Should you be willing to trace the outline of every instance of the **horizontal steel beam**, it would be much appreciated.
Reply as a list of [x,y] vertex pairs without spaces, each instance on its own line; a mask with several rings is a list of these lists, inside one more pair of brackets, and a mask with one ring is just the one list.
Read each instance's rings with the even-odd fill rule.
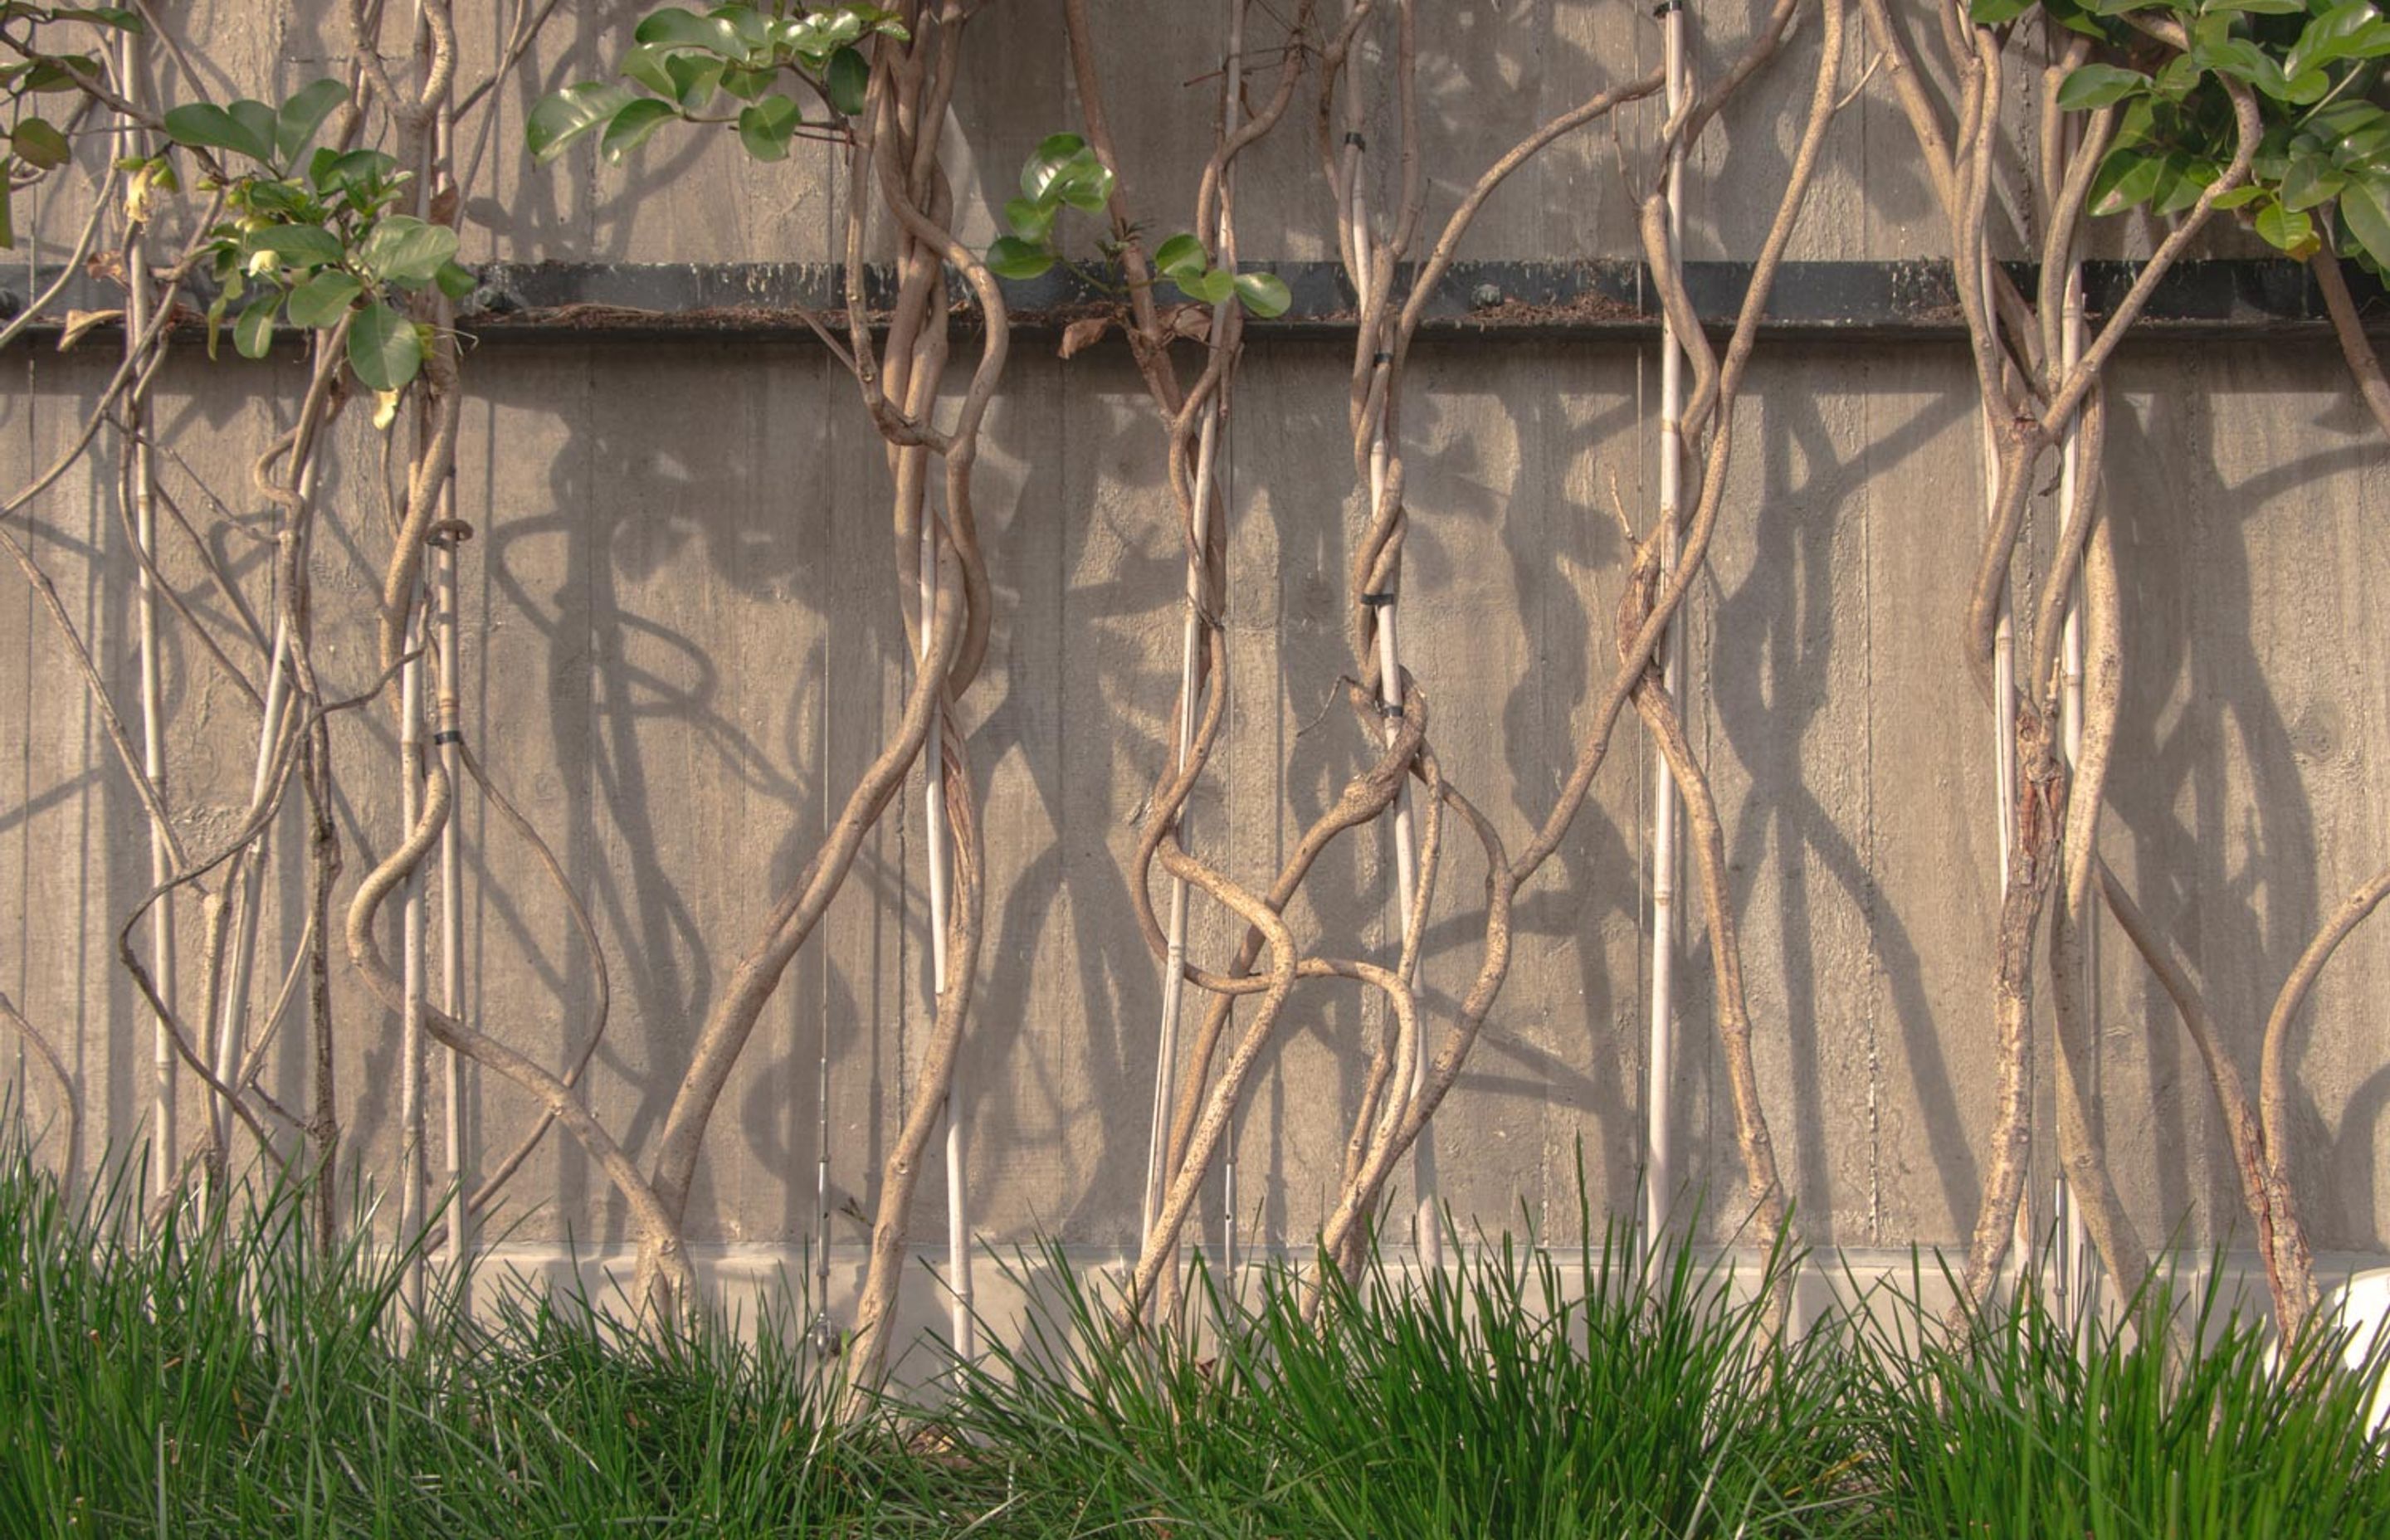
[[[833,264],[766,263],[666,264],[548,263],[486,264],[458,322],[485,341],[579,337],[811,339],[808,312],[835,331],[842,329],[842,269]],[[1658,302],[1644,264],[1628,261],[1457,263],[1438,284],[1422,312],[1421,334],[1458,341],[1507,336],[1600,340],[1648,338],[1659,327]],[[1774,335],[1877,340],[1955,339],[1963,330],[1949,263],[1938,260],[1789,263],[1780,270],[1762,328]],[[2323,334],[2329,327],[2321,299],[2304,264],[2270,259],[2181,263],[2164,276],[2136,328],[2136,336],[2176,339]],[[1355,298],[1339,263],[1320,262],[1247,265],[1282,276],[1293,298],[1286,315],[1252,324],[1250,336],[1350,339],[1356,324]],[[1014,327],[1038,333],[1121,312],[1121,296],[1093,275],[1060,269],[1034,281],[1003,285]],[[1689,263],[1687,286],[1706,324],[1730,327],[1754,272],[1747,262]],[[2086,305],[2095,324],[2126,294],[2140,269],[2135,263],[2092,262],[2085,265]],[[2390,332],[2390,298],[2364,274],[2349,274],[2369,329]],[[81,277],[55,310],[107,308],[122,301]],[[892,273],[875,266],[867,278],[867,302],[880,310],[893,296]],[[968,287],[956,283],[956,321],[968,327],[981,317]],[[21,276],[0,284],[0,318],[24,304]],[[2020,263],[2009,271],[2030,294],[2036,270]]]

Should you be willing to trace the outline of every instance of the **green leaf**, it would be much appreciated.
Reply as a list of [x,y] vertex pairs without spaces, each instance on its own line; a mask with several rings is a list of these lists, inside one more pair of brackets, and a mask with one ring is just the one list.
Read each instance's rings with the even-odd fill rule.
[[443,264],[435,276],[434,281],[440,291],[452,302],[461,302],[467,299],[478,286],[478,278],[472,271],[452,260]]
[[701,16],[679,7],[665,7],[642,19],[634,32],[635,42],[668,51],[700,49],[730,58],[742,57],[746,50],[735,29],[718,18]]
[[2076,68],[2061,85],[2056,98],[2062,109],[2073,111],[2088,110],[2114,104],[2151,88],[2151,80],[2139,72],[2106,64],[2091,63]]
[[1022,192],[1033,200],[1049,201],[1048,191],[1073,158],[1086,151],[1085,141],[1077,135],[1062,133],[1047,137],[1031,154],[1024,165],[1021,179]]
[[254,122],[245,122],[225,109],[212,104],[188,104],[170,109],[161,122],[170,139],[188,148],[228,150],[262,162],[271,162],[274,153],[272,110],[266,109],[267,120],[261,132]]
[[872,7],[842,6],[782,21],[777,34],[778,45],[817,68],[840,49],[858,43],[867,31],[876,30],[865,11]]
[[52,10],[50,19],[54,20],[81,20],[123,32],[137,33],[147,31],[142,19],[134,10],[119,7],[100,7],[61,6]]
[[308,181],[325,197],[344,193],[353,207],[372,200],[386,186],[396,170],[395,159],[382,152],[364,149],[338,152],[328,147],[317,150],[309,161]]
[[245,134],[267,147],[267,153],[255,158],[269,164],[278,164],[274,152],[279,121],[278,110],[265,103],[244,98],[233,101],[226,109],[227,113]]
[[536,104],[525,123],[526,146],[537,160],[547,161],[558,155],[574,139],[610,122],[616,113],[636,98],[631,92],[622,86],[605,83],[582,83],[550,94]]
[[765,49],[769,42],[772,19],[752,4],[725,4],[714,7],[707,13],[708,19],[724,24],[745,50],[753,51]]
[[337,80],[322,79],[306,85],[285,101],[276,115],[275,142],[280,163],[292,164],[312,141],[328,116],[350,98],[346,86]]
[[249,237],[250,250],[272,251],[288,266],[335,266],[344,262],[347,252],[341,241],[328,230],[314,225],[273,225]]
[[669,95],[685,110],[696,110],[713,95],[726,66],[720,58],[689,55],[675,55],[664,58],[664,69],[674,86]]
[[2294,79],[2313,69],[2345,58],[2371,57],[2385,50],[2384,36],[2390,34],[2390,28],[2384,27],[2370,0],[2347,0],[2315,18],[2306,25],[2284,59],[2285,74]]
[[2201,60],[2212,71],[2247,82],[2276,100],[2287,99],[2290,84],[2279,62],[2251,39],[2232,36],[2214,45],[2200,50]]
[[1024,280],[1039,276],[1053,266],[1057,259],[1050,250],[1012,237],[1001,237],[992,243],[985,255],[988,269],[1000,278]]
[[861,53],[852,46],[839,48],[829,57],[822,76],[826,95],[838,111],[847,117],[859,116],[865,109],[871,69]]
[[742,146],[752,158],[764,161],[777,161],[788,156],[790,138],[801,118],[800,105],[786,96],[769,96],[741,110],[736,128]]
[[99,81],[102,72],[98,60],[90,54],[46,56],[31,62],[18,83],[18,90],[24,93],[56,93],[77,92]]
[[2234,13],[2271,15],[2304,14],[2306,9],[2306,0],[2205,0],[2203,9],[2207,14]]
[[2103,160],[2088,190],[2089,206],[2094,215],[2106,216],[2123,212],[2148,199],[2155,189],[2165,170],[2164,160],[2137,148],[2113,148]]
[[14,250],[16,246],[12,209],[12,192],[5,174],[0,174],[0,250]]
[[376,303],[360,312],[348,335],[347,358],[358,379],[369,389],[379,391],[399,390],[412,380],[419,370],[423,356],[420,338],[415,327],[386,303]]
[[272,217],[278,216],[301,223],[316,223],[322,216],[322,210],[315,204],[304,188],[297,183],[286,179],[259,177],[245,180],[238,186],[236,200],[251,214]]
[[51,170],[67,162],[71,154],[71,146],[62,133],[45,119],[38,116],[28,116],[19,120],[10,135],[10,142],[17,157],[37,170]]
[[1183,274],[1198,277],[1209,268],[1208,257],[1201,241],[1191,234],[1182,233],[1169,237],[1156,250],[1153,260],[1156,271],[1176,280]]
[[2284,99],[2298,105],[2306,105],[2319,101],[2329,94],[2332,83],[2327,73],[2320,69],[2307,69],[2288,77]]
[[1060,211],[1058,206],[1014,197],[1003,206],[1007,223],[1013,235],[1030,244],[1042,245],[1047,241]]
[[2294,160],[2281,180],[2278,195],[2282,206],[2290,210],[2304,210],[2319,206],[2339,195],[2348,180],[2340,171],[2325,162],[2311,158]]
[[2306,120],[2306,128],[2327,135],[2343,135],[2354,132],[2389,117],[2381,108],[2364,100],[2345,99],[2318,109]]
[[2038,0],[1972,0],[1969,9],[1970,20],[1980,26],[1998,26],[2012,20],[2033,8]]
[[2164,168],[2152,199],[2152,212],[2162,216],[2181,212],[2193,205],[2206,187],[2220,176],[2222,168],[2212,161],[2201,160],[2182,152],[2174,152],[2165,157]]
[[2176,104],[2185,102],[2207,71],[2200,58],[2191,54],[2177,55],[2159,70],[2153,80],[2152,89],[2157,96]]
[[260,298],[244,310],[235,325],[234,337],[237,351],[243,356],[253,360],[264,358],[270,351],[276,314],[281,303],[279,294],[269,293]]
[[770,90],[775,82],[776,72],[770,69],[750,70],[729,65],[724,70],[720,84],[726,92],[740,100],[752,102],[760,99]]
[[1238,291],[1236,276],[1223,269],[1210,269],[1200,274],[1189,274],[1173,277],[1174,284],[1190,299],[1200,302],[1215,305],[1225,302]]
[[2379,266],[2390,267],[2390,198],[2381,183],[2357,182],[2348,186],[2342,195],[2338,205],[2343,221],[2369,257]]
[[320,272],[290,291],[288,307],[289,320],[295,326],[313,330],[332,327],[362,293],[365,287],[356,276],[344,271],[329,270]]
[[1234,279],[1234,287],[1239,299],[1246,310],[1262,318],[1273,318],[1284,314],[1291,302],[1291,293],[1285,283],[1273,273],[1238,274]]
[[624,51],[617,72],[623,77],[632,80],[660,95],[673,96],[676,88],[672,75],[665,66],[665,55],[653,45],[640,45]]
[[419,289],[434,281],[441,268],[454,258],[458,246],[458,235],[452,227],[430,224],[413,216],[392,215],[379,222],[366,238],[358,259],[366,271],[380,279],[408,289]]
[[1072,161],[1065,173],[1055,185],[1055,191],[1061,200],[1088,212],[1100,212],[1108,205],[1115,180],[1111,171],[1100,163],[1090,150]]
[[2303,258],[2320,247],[2312,220],[2306,212],[2285,210],[2280,203],[2269,203],[2256,214],[2254,223],[2257,234],[2271,245],[2292,255]]
[[665,122],[677,117],[678,113],[671,103],[652,98],[636,98],[623,105],[608,123],[601,136],[600,152],[610,163],[618,164]]

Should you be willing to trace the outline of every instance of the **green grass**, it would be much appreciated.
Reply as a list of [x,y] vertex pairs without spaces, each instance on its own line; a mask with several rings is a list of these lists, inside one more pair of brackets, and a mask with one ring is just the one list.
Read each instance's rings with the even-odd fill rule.
[[[299,1192],[256,1182],[145,1226],[133,1162],[71,1198],[0,1128],[0,1536],[1070,1535],[1269,1536],[2390,1536],[2390,1467],[2362,1430],[2363,1384],[2339,1371],[2334,1340],[2294,1344],[2287,1376],[2268,1368],[2266,1339],[2208,1290],[2182,1305],[2163,1288],[2134,1303],[2122,1326],[2074,1333],[2028,1292],[1953,1346],[1912,1295],[1828,1317],[1788,1344],[1768,1338],[1755,1287],[1679,1250],[1645,1265],[1615,1227],[1567,1253],[1495,1238],[1463,1249],[1454,1276],[1422,1284],[1382,1259],[1311,1301],[1316,1273],[1264,1266],[1226,1286],[1195,1268],[1179,1321],[1160,1334],[1124,1330],[1107,1288],[1074,1274],[1057,1251],[1022,1257],[1045,1304],[975,1365],[941,1365],[936,1397],[837,1421],[835,1364],[815,1355],[793,1294],[747,1323],[715,1319],[650,1341],[595,1303],[480,1280],[482,1307],[468,1321],[444,1286],[418,1321],[400,1303],[405,1257],[359,1242],[327,1257],[309,1249]],[[2187,1365],[2166,1362],[2167,1322],[2204,1345]]]
[[[2279,1368],[2268,1362],[2269,1340],[2254,1322],[2225,1309],[2220,1268],[2188,1300],[2163,1277],[2129,1303],[2117,1323],[2062,1321],[2037,1290],[2025,1290],[1958,1345],[1880,1324],[1869,1328],[1868,1383],[1861,1403],[1883,1486],[1878,1502],[1893,1534],[2083,1536],[2087,1540],[2273,1540],[2309,1536],[2390,1536],[2390,1469],[2382,1442],[2366,1434],[2367,1387],[2381,1374],[2390,1341],[2364,1343],[2367,1373],[2342,1370],[2343,1336],[2319,1329],[2284,1348]],[[1912,1323],[1922,1317],[1913,1293],[1876,1322]]]

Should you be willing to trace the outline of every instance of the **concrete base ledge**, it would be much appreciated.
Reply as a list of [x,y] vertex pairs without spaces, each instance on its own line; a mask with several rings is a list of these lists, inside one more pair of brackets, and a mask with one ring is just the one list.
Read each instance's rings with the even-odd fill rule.
[[[1880,1247],[1809,1256],[1801,1267],[1795,1288],[1794,1324],[1805,1330],[1839,1305],[1860,1300],[1888,1330],[1908,1317],[1904,1303],[1914,1299],[1937,1319],[1955,1298],[1948,1277],[1934,1253]],[[814,1263],[807,1248],[777,1243],[692,1243],[688,1249],[703,1293],[745,1333],[767,1319],[785,1330],[802,1331],[816,1317]],[[487,1309],[491,1284],[578,1290],[594,1305],[627,1316],[636,1248],[621,1244],[576,1248],[546,1243],[505,1243],[480,1253],[478,1309]],[[1017,1343],[1034,1312],[1055,1323],[1066,1306],[1049,1254],[995,1248],[982,1253],[973,1269],[973,1300],[984,1331]],[[950,1337],[945,1251],[926,1248],[917,1251],[900,1301],[896,1378],[918,1387],[933,1378],[945,1358],[938,1345]],[[2254,1251],[2178,1256],[2173,1264],[2180,1290],[2194,1300],[2217,1273],[2226,1301],[2245,1315],[2270,1315],[2263,1266]],[[1135,1259],[1120,1249],[1068,1246],[1060,1253],[1083,1290],[1100,1301],[1115,1298]],[[865,1246],[832,1248],[827,1313],[837,1328],[851,1330],[867,1259]],[[1700,1264],[1724,1270],[1739,1295],[1747,1295],[1763,1275],[1765,1259],[1755,1248],[1697,1251]],[[2331,1290],[2390,1261],[2380,1254],[2330,1253],[2318,1256],[2319,1282]],[[1249,1300],[1263,1266],[1310,1265],[1310,1255],[1279,1248],[1241,1264],[1235,1281]],[[1583,1252],[1576,1247],[1548,1248],[1566,1297],[1577,1297],[1584,1286]],[[1417,1270],[1417,1258],[1407,1248],[1389,1251],[1391,1264],[1407,1273]]]

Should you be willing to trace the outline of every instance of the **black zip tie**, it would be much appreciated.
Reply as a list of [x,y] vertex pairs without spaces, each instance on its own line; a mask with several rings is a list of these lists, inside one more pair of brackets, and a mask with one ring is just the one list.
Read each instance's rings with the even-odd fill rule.
[[441,747],[452,744],[462,744],[464,736],[460,729],[445,728],[435,732],[430,741],[433,747]]
[[1373,366],[1381,366],[1390,365],[1394,360],[1394,352],[1381,350],[1374,353],[1372,358]]
[[1343,135],[1343,143],[1348,146],[1366,150],[1367,143],[1363,135],[1357,131],[1347,131]]
[[1391,590],[1360,595],[1358,602],[1366,608],[1375,609],[1392,605],[1396,601],[1396,595]]
[[1381,719],[1391,721],[1403,719],[1406,714],[1405,708],[1401,705],[1382,700],[1377,701],[1377,710]]
[[1685,0],[1659,0],[1652,7],[1652,16],[1664,19],[1671,12],[1679,12],[1685,10]]

